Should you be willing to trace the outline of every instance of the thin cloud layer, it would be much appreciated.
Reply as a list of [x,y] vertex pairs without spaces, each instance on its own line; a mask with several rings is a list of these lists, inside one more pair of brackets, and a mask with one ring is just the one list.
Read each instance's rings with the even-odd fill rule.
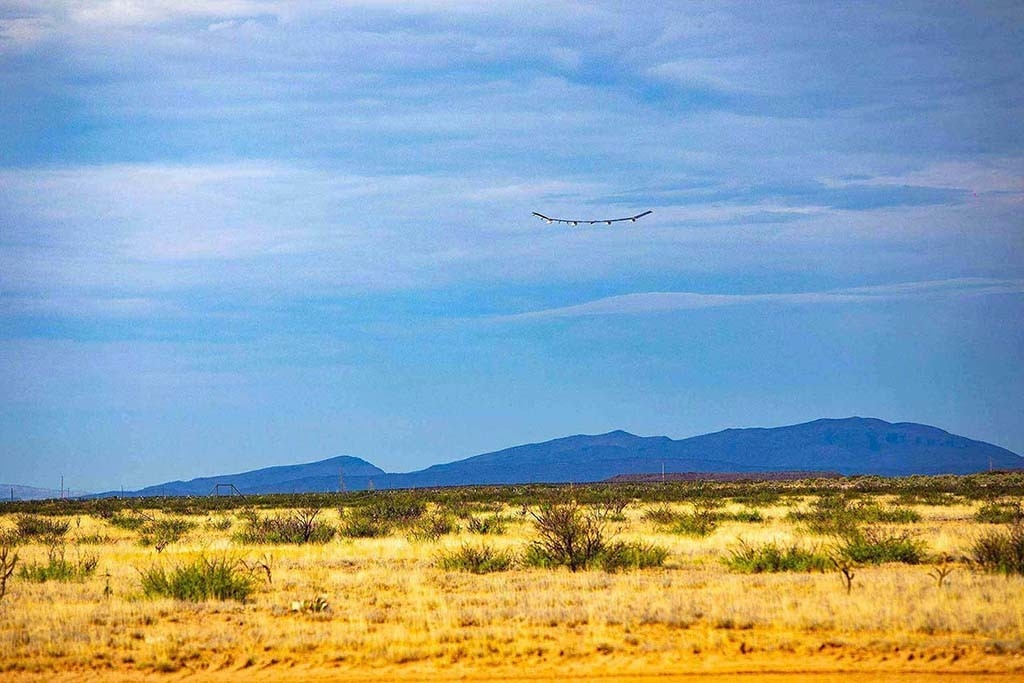
[[748,294],[716,294],[689,292],[649,292],[613,296],[570,306],[527,312],[494,318],[505,321],[523,321],[551,318],[568,318],[588,316],[637,315],[744,305],[792,305],[799,306],[877,303],[901,299],[974,297],[990,295],[1024,295],[1024,280],[1001,280],[978,278],[960,278],[940,281],[901,283],[812,292]]

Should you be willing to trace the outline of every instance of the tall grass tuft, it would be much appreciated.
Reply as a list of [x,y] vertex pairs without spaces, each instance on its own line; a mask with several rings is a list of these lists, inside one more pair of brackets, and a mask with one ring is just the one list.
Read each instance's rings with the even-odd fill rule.
[[199,602],[212,599],[245,601],[255,588],[256,580],[252,569],[240,560],[225,558],[210,559],[205,557],[201,557],[191,562],[179,565],[170,570],[160,566],[154,566],[141,572],[142,592],[148,597],[168,597],[185,601]]

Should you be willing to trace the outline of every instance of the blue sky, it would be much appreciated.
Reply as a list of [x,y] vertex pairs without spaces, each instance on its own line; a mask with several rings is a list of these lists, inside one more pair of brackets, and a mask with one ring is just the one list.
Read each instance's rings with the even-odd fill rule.
[[[770,426],[852,414],[927,423],[1024,453],[1024,66],[1021,3],[681,3],[563,2],[278,2],[274,0],[0,1],[0,481],[101,491],[352,453],[391,471],[406,471],[520,443],[615,429],[680,438],[729,427]],[[654,210],[638,223],[576,228],[546,225],[530,212],[573,218],[617,217]]]

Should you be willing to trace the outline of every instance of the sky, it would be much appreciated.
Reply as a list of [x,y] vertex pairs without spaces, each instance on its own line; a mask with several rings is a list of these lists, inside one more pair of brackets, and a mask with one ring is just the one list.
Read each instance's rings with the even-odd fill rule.
[[[0,482],[103,491],[354,454],[390,471],[408,471],[514,445],[616,429],[681,438],[732,427],[775,426],[852,415],[925,423],[1024,453],[1024,5],[1018,2],[604,2],[168,0],[0,0]],[[587,226],[548,225],[530,213],[577,219],[619,218],[652,210],[636,223]]]

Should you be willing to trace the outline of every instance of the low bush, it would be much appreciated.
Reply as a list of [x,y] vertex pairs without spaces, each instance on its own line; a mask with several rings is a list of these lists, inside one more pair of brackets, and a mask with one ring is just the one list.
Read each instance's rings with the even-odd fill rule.
[[734,512],[723,512],[716,515],[717,519],[721,521],[731,521],[749,523],[762,523],[766,520],[759,510],[747,507],[749,508]]
[[37,563],[23,564],[18,573],[18,577],[30,581],[41,583],[48,581],[81,581],[95,573],[98,563],[97,557],[93,555],[80,555],[75,561],[67,560],[64,547],[51,547],[48,552],[48,559],[46,564]]
[[539,538],[531,544],[531,557],[544,562],[546,566],[565,566],[574,572],[594,565],[605,548],[605,528],[608,522],[601,509],[586,509],[574,500],[567,502],[543,504],[537,512],[531,512]]
[[469,517],[467,521],[467,530],[472,533],[483,535],[500,535],[505,533],[507,526],[507,520],[502,516],[498,514],[494,514],[484,517]]
[[230,517],[225,516],[223,517],[209,517],[204,524],[204,526],[207,530],[214,531],[226,531],[230,530],[234,522]]
[[363,506],[360,512],[373,519],[389,526],[403,527],[412,525],[420,519],[427,511],[426,502],[422,497],[411,493],[393,492],[377,493],[370,502]]
[[730,500],[735,503],[753,506],[771,506],[777,504],[781,500],[782,496],[780,492],[771,490],[761,490],[738,495],[730,496]]
[[656,524],[667,525],[672,524],[680,520],[681,514],[665,503],[656,507],[647,509],[641,514],[641,518]]
[[141,536],[138,543],[143,546],[152,546],[159,550],[172,543],[178,542],[185,534],[195,528],[196,524],[187,520],[172,517],[148,521],[140,527]]
[[441,568],[447,571],[464,571],[479,574],[506,571],[512,567],[513,559],[509,553],[497,550],[487,545],[481,545],[477,546],[466,544],[455,550],[443,552],[438,556],[438,563]]
[[1006,530],[994,530],[984,534],[975,541],[970,549],[970,558],[973,563],[984,571],[1009,575],[1024,575],[1024,523],[1017,522],[1013,524]]
[[338,531],[341,536],[351,538],[371,538],[387,536],[391,530],[389,525],[361,511],[355,511],[344,514],[341,525]]
[[794,572],[825,572],[833,566],[827,554],[815,550],[807,550],[794,544],[787,547],[782,547],[773,542],[763,544],[759,546],[752,546],[741,540],[731,549],[729,556],[723,559],[724,564],[734,571],[745,573]]
[[706,509],[696,508],[693,512],[681,514],[676,521],[669,529],[674,533],[696,537],[706,537],[715,531],[719,522],[717,513]]
[[48,538],[62,538],[70,528],[70,521],[50,518],[27,514],[20,514],[15,518],[16,533],[23,541],[41,537]]
[[410,538],[414,540],[436,541],[442,536],[458,532],[460,529],[455,516],[441,511],[436,511],[423,517],[412,527]]
[[674,509],[666,504],[645,510],[641,516],[645,520],[665,526],[669,526],[671,531],[681,534],[702,537],[710,534],[716,529],[720,522],[727,521],[758,523],[764,522],[764,518],[760,511],[752,508],[748,508],[734,512],[718,512],[713,505],[707,505],[699,502],[693,506],[692,511],[684,513]]
[[981,506],[974,516],[975,521],[980,523],[995,524],[1003,524],[1018,523],[1024,521],[1024,508],[1019,502],[1007,503],[997,503],[993,502]]
[[909,564],[918,564],[924,561],[927,547],[925,543],[913,537],[911,532],[870,528],[853,530],[842,537],[836,548],[838,554],[856,564],[880,564],[894,562]]
[[[407,529],[411,531],[410,535],[414,537],[429,526],[429,521],[422,529],[417,529],[427,511],[426,503],[422,497],[413,494],[387,492],[376,493],[370,501],[358,507],[340,510],[342,524],[339,530],[342,536],[353,538],[367,538],[387,536],[395,529]],[[452,515],[442,514],[441,517],[451,519]]]
[[884,523],[894,523],[903,524],[920,522],[921,518],[919,513],[909,508],[897,506],[883,507],[873,502],[858,502],[841,495],[823,495],[805,511],[791,511],[787,518],[804,523],[810,532],[823,535],[846,535],[857,532],[858,527],[863,524]]
[[658,545],[635,542],[616,542],[607,545],[598,558],[597,564],[601,569],[611,572],[626,570],[662,567],[669,554],[668,549]]
[[962,502],[962,498],[954,494],[945,492],[933,491],[926,491],[922,492],[912,492],[899,494],[896,500],[897,504],[902,506],[911,505],[926,505],[940,507],[950,506],[958,504]]
[[111,525],[130,531],[135,531],[140,529],[146,523],[147,519],[144,515],[128,512],[116,512],[110,516],[107,520]]
[[178,565],[169,571],[161,566],[154,566],[140,573],[143,593],[148,597],[166,597],[187,601],[198,602],[212,599],[245,601],[255,588],[257,582],[252,569],[242,561],[225,558],[210,559],[205,557],[201,557],[191,562]]
[[112,539],[108,536],[104,534],[88,534],[86,535],[76,535],[73,540],[76,545],[105,545],[111,543]]
[[263,517],[251,509],[243,511],[242,516],[246,525],[234,536],[239,542],[253,544],[290,544],[325,543],[333,539],[338,530],[333,526],[318,519],[322,511],[318,508],[301,508],[286,513]]

